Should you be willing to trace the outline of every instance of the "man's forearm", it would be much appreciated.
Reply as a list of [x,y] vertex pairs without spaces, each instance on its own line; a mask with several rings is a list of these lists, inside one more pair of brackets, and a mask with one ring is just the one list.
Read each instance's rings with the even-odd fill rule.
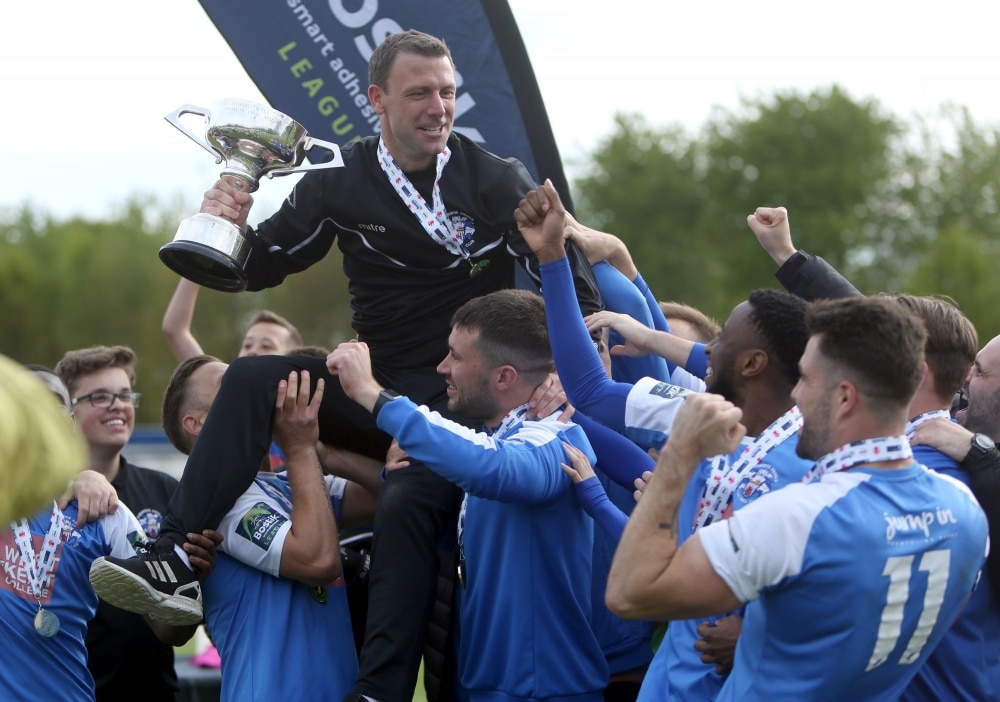
[[613,250],[606,259],[608,263],[619,271],[630,281],[635,281],[639,272],[634,262],[626,245],[619,239],[615,236],[616,244]]
[[318,584],[325,584],[333,580],[339,573],[339,536],[330,500],[316,451],[304,447],[295,449],[286,455],[288,478],[292,494],[291,527],[284,547],[291,559],[286,565],[283,551],[282,570],[288,565],[295,570],[287,575],[307,582],[311,580]]
[[831,299],[856,296],[861,294],[846,278],[822,258],[813,256],[801,251],[795,251],[776,271],[775,276],[789,292],[808,301],[827,298]]
[[670,442],[664,448],[652,479],[630,518],[615,554],[609,575],[606,597],[609,608],[620,616],[633,619],[650,618],[658,613],[657,598],[658,584],[672,562],[678,547],[681,526],[678,521],[679,507],[690,475],[699,462],[697,458],[678,453]]
[[380,461],[357,453],[332,447],[326,447],[324,456],[320,460],[325,473],[357,483],[374,495],[378,493],[381,487],[381,471],[385,464],[384,460]]
[[677,366],[685,368],[695,343],[667,332],[652,330],[648,338],[651,351]]

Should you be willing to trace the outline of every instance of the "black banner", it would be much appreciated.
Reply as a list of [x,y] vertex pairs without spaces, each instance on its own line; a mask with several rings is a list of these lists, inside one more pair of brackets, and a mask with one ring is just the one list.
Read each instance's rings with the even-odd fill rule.
[[569,206],[569,190],[541,96],[521,37],[507,2],[502,0],[199,0],[205,10],[271,106],[301,123],[313,137],[341,144],[379,131],[378,118],[368,102],[367,62],[373,50],[387,35],[413,28],[446,40],[456,64],[458,89],[454,128],[497,155],[519,158],[538,182],[550,177]]

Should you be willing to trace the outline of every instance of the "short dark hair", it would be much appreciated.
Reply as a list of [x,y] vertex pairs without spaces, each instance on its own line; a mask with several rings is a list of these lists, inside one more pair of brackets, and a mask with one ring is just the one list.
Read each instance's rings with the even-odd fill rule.
[[443,40],[428,34],[411,29],[406,31],[393,34],[385,38],[372,54],[369,60],[368,74],[369,84],[376,85],[384,91],[387,91],[388,78],[393,64],[399,53],[411,53],[430,58],[447,57],[454,68],[454,62],[450,50]]
[[300,332],[292,323],[282,316],[269,310],[260,310],[253,315],[247,325],[247,329],[256,324],[261,323],[271,323],[282,327],[288,331],[288,344],[290,347],[295,346],[301,346],[303,342]]
[[805,321],[807,304],[803,299],[785,291],[774,289],[758,289],[751,292],[747,300],[750,306],[749,320],[760,335],[766,348],[770,363],[774,363],[779,375],[792,385],[797,384],[800,374],[798,365],[809,338],[809,332]]
[[172,445],[185,455],[190,453],[194,440],[184,429],[182,422],[184,415],[192,409],[197,399],[188,387],[188,381],[194,372],[208,363],[221,362],[218,358],[200,353],[184,361],[173,372],[164,392],[161,415],[161,422],[165,433]]
[[96,371],[111,368],[120,368],[125,371],[130,384],[134,384],[136,377],[135,372],[136,354],[129,346],[96,346],[68,351],[56,365],[55,372],[67,386],[71,396],[75,393],[79,385],[79,379]]
[[932,373],[935,394],[943,401],[949,401],[961,389],[968,374],[975,361],[978,349],[978,334],[972,322],[949,300],[936,296],[916,296],[905,294],[897,294],[890,296],[922,319],[927,333],[925,352],[926,362]]
[[492,366],[511,365],[530,382],[539,382],[555,368],[550,346],[543,299],[537,294],[526,290],[505,289],[469,300],[456,311],[451,321],[452,327],[478,332],[476,347]]
[[818,350],[825,359],[842,367],[861,393],[886,410],[907,410],[923,378],[927,332],[921,319],[903,305],[883,297],[852,296],[844,298],[811,302],[807,310],[806,321],[811,336],[820,335]]

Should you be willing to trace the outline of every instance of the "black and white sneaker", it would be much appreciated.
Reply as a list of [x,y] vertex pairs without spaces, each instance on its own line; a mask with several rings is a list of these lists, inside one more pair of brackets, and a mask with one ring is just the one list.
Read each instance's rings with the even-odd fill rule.
[[174,551],[173,543],[168,539],[160,539],[156,544],[139,545],[139,555],[129,558],[102,557],[93,562],[89,575],[91,585],[99,597],[110,604],[125,610],[148,615],[152,618],[176,626],[195,625],[203,620],[202,600],[200,585],[192,571]]

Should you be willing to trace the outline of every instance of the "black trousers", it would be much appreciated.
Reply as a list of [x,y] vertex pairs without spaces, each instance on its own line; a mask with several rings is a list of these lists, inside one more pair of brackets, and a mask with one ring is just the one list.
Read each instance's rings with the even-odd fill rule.
[[[321,441],[383,461],[392,438],[377,428],[370,414],[344,394],[337,378],[329,374],[324,359],[296,356],[260,356],[236,359],[228,369],[165,516],[161,535],[181,545],[188,533],[216,527],[238,497],[250,486],[271,443],[271,429],[278,382],[294,370],[308,370],[313,380],[324,377],[326,385],[319,415]],[[460,504],[461,490],[423,466],[413,461],[408,469],[390,473],[379,495],[375,517],[366,632],[355,691],[389,702],[411,700],[420,663],[428,620],[435,597],[438,571],[438,543],[445,525],[451,524]],[[380,384],[447,415],[445,383],[432,367],[392,373],[374,371]]]

